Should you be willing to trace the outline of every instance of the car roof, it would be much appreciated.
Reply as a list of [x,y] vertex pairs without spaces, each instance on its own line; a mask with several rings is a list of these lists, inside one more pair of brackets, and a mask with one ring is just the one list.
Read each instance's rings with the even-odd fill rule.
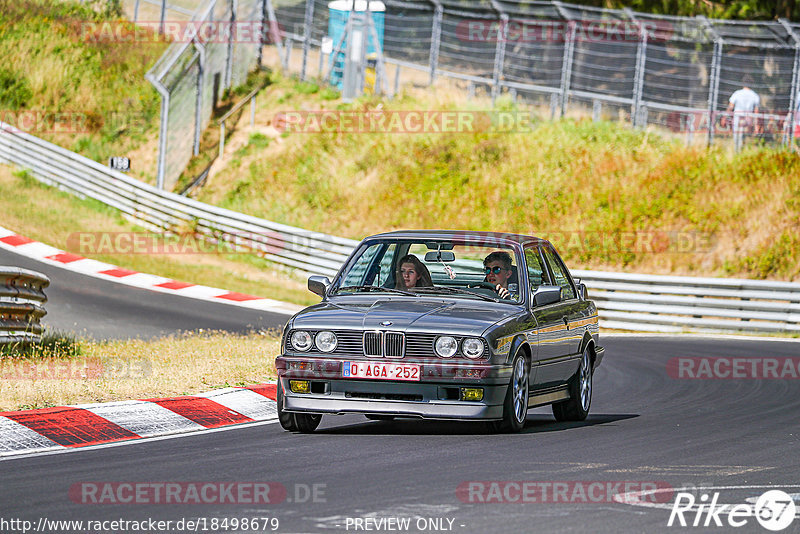
[[521,245],[532,244],[549,244],[549,241],[533,236],[511,233],[478,231],[462,230],[399,230],[370,236],[366,239],[379,238],[410,239],[452,239],[457,238],[472,241],[484,241],[488,244],[517,244]]

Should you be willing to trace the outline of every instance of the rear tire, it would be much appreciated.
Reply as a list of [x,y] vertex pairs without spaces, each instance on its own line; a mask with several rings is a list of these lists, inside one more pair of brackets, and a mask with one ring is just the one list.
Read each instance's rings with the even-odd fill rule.
[[529,365],[520,349],[514,358],[512,366],[512,374],[504,402],[503,419],[499,421],[492,421],[489,425],[491,431],[498,432],[519,432],[524,427],[528,409],[529,379]]
[[276,397],[278,418],[282,428],[287,431],[298,431],[294,418],[294,414],[283,411],[284,397],[282,387],[282,381],[279,377],[277,387],[277,399]]
[[293,416],[297,430],[302,433],[311,433],[319,426],[322,416],[321,414],[302,413],[294,413]]
[[553,413],[557,421],[584,421],[588,415],[591,404],[593,374],[590,345],[583,350],[580,367],[576,373],[570,380],[569,387],[570,399],[562,402],[556,403],[552,405]]

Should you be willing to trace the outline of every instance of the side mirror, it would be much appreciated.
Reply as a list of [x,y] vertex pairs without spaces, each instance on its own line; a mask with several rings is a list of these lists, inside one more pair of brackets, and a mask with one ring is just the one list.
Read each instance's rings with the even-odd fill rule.
[[308,282],[308,288],[311,292],[316,294],[324,298],[331,283],[328,277],[315,275],[309,277]]
[[533,296],[533,306],[536,307],[559,302],[561,299],[561,287],[559,286],[543,285],[538,287]]
[[586,285],[580,282],[581,281],[576,281],[576,286],[579,297],[581,300],[585,300],[588,298]]

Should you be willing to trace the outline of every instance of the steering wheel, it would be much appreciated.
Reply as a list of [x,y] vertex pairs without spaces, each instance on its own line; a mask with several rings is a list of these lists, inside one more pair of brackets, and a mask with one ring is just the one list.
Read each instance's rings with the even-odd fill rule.
[[483,281],[479,281],[481,282],[473,282],[468,284],[466,288],[483,288],[488,289],[494,291],[496,291],[496,286],[490,283]]

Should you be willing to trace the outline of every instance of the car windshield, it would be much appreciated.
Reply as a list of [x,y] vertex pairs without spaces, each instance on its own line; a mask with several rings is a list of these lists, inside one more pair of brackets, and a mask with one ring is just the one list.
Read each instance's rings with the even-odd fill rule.
[[428,295],[445,296],[449,298],[484,300],[519,303],[523,300],[519,290],[518,257],[514,248],[485,240],[471,240],[467,237],[460,239],[437,240],[433,239],[392,239],[370,240],[361,245],[341,276],[334,283],[334,294],[340,295],[360,293],[399,293],[416,296]]

